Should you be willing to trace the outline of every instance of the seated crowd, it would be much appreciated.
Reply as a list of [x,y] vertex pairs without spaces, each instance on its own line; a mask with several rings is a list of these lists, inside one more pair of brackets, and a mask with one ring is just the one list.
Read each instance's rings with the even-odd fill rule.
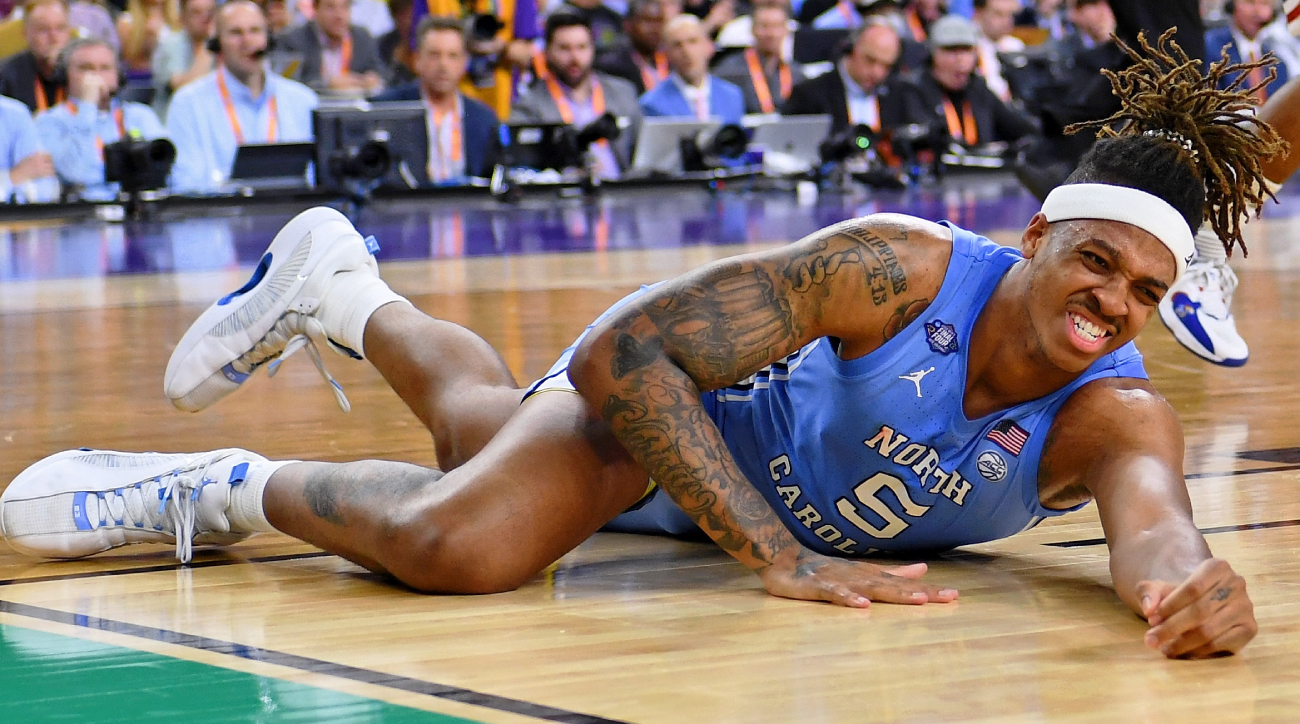
[[[238,147],[247,144],[311,142],[313,109],[336,98],[424,102],[429,155],[419,181],[442,185],[490,175],[503,139],[500,124],[563,123],[581,127],[609,112],[620,119],[622,134],[591,146],[592,171],[609,180],[627,174],[644,117],[667,117],[738,124],[752,114],[830,115],[833,135],[864,126],[877,135],[920,124],[969,149],[1036,138],[1071,119],[1106,116],[1105,101],[1083,108],[1062,109],[1063,91],[1113,62],[1115,20],[1109,0],[975,0],[969,17],[949,13],[945,0],[709,0],[500,0],[491,5],[499,16],[464,15],[462,2],[396,0],[27,0],[0,23],[20,25],[25,47],[0,62],[0,195],[5,202],[115,199],[119,189],[105,180],[104,147],[124,138],[168,138],[177,148],[168,188],[174,193],[216,193],[228,183]],[[1259,91],[1263,98],[1300,70],[1300,46],[1285,30],[1273,0],[1239,0],[1207,7],[1207,56],[1251,60],[1271,52],[1279,58],[1278,79]]]

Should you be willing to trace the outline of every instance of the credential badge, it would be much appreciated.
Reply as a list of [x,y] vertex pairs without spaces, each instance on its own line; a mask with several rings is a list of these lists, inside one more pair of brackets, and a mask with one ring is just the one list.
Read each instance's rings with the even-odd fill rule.
[[955,353],[959,350],[957,336],[954,326],[937,319],[932,322],[925,323],[925,328],[929,345],[933,352],[946,355]]
[[977,461],[977,468],[982,477],[992,482],[999,482],[1003,480],[1007,473],[1007,464],[1004,458],[996,452],[992,451],[985,451],[978,456]]

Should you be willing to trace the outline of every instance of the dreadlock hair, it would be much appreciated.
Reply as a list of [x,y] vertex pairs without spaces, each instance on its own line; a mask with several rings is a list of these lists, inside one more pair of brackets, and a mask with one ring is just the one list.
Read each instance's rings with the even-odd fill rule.
[[[1258,90],[1276,78],[1275,58],[1268,56],[1256,62],[1230,64],[1226,53],[1202,76],[1201,61],[1191,59],[1172,39],[1174,29],[1169,29],[1152,48],[1142,33],[1137,37],[1143,54],[1116,39],[1118,46],[1135,62],[1122,72],[1102,71],[1109,79],[1122,109],[1105,119],[1070,125],[1064,130],[1069,133],[1096,127],[1099,140],[1064,183],[1103,183],[1133,187],[1165,199],[1183,216],[1194,234],[1207,219],[1230,256],[1235,245],[1247,252],[1241,233],[1241,221],[1246,214],[1257,214],[1267,197],[1272,197],[1261,170],[1261,162],[1288,151],[1289,146],[1274,129],[1251,113]],[[1267,67],[1267,77],[1256,87],[1242,88],[1251,70]],[[1236,78],[1219,89],[1221,79],[1235,74]]]

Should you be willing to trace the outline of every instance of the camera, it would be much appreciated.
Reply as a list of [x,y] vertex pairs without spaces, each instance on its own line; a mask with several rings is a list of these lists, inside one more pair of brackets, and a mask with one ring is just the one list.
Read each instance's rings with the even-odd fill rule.
[[499,32],[507,26],[495,15],[483,13],[475,13],[467,16],[464,22],[470,56],[468,62],[467,75],[476,87],[490,87],[495,83],[494,73],[498,60],[497,54],[486,54],[475,52],[476,45],[494,40]]
[[379,130],[368,140],[356,146],[348,146],[338,149],[331,154],[328,160],[328,169],[331,176],[345,181],[366,182],[377,182],[387,174],[391,166],[391,155],[389,151],[387,134]]
[[691,172],[706,171],[726,166],[730,162],[741,158],[746,152],[748,145],[748,136],[743,128],[734,124],[725,124],[712,131],[703,131],[692,137],[686,137],[679,140],[683,171]]
[[169,140],[160,138],[149,140],[128,136],[123,139],[104,146],[105,182],[118,182],[123,192],[130,194],[163,188],[176,157],[176,148]]
[[620,120],[611,113],[607,112],[581,128],[566,124],[520,124],[507,126],[509,142],[503,148],[502,165],[515,168],[548,169],[562,170],[572,168],[584,168],[586,164],[586,154],[591,145],[602,140],[615,141],[621,133]]

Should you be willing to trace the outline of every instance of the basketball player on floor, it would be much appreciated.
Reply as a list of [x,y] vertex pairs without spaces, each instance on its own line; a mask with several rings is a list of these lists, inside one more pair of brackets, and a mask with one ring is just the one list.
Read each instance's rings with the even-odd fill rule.
[[[131,542],[174,540],[184,561],[195,543],[233,541],[254,532],[278,530],[428,592],[479,593],[516,589],[599,529],[679,531],[695,525],[757,575],[771,594],[865,608],[872,601],[913,604],[952,602],[958,592],[923,580],[926,565],[883,566],[859,558],[876,550],[916,554],[1002,538],[1096,500],[1109,547],[1112,578],[1120,599],[1150,623],[1144,642],[1171,657],[1203,657],[1239,651],[1257,632],[1244,580],[1211,552],[1194,523],[1182,473],[1183,439],[1176,414],[1150,385],[1132,341],[1193,256],[1193,232],[1209,217],[1222,238],[1237,242],[1237,227],[1223,222],[1259,205],[1259,161],[1282,145],[1267,126],[1205,132],[1213,121],[1250,103],[1244,94],[1222,91],[1165,53],[1126,72],[1156,76],[1127,87],[1118,137],[1101,140],[1024,230],[1020,253],[953,226],[895,214],[848,221],[779,249],[723,260],[633,294],[602,315],[541,381],[520,390],[498,354],[468,330],[425,316],[381,282],[366,243],[345,218],[328,208],[305,211],[279,232],[249,284],[215,303],[182,338],[167,369],[166,392],[181,409],[201,410],[240,387],[260,366],[317,343],[370,360],[432,433],[442,471],[382,460],[340,464],[276,461],[234,448],[185,456],[80,450],[55,454],[20,473],[0,498],[0,530],[17,551],[48,557],[79,557]],[[1257,184],[1207,182],[1228,176]]]

